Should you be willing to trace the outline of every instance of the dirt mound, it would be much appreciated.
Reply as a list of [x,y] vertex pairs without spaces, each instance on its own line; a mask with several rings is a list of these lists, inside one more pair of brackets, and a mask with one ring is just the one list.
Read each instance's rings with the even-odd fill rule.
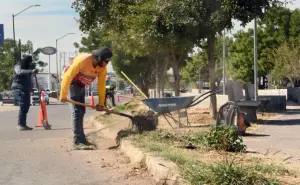
[[132,111],[132,115],[135,116],[140,116],[149,117],[153,117],[155,114],[156,113],[150,110],[140,110],[138,111]]
[[138,99],[132,99],[132,100],[124,104],[124,105],[127,109],[128,110],[136,111],[145,110],[149,110],[149,109],[143,102]]

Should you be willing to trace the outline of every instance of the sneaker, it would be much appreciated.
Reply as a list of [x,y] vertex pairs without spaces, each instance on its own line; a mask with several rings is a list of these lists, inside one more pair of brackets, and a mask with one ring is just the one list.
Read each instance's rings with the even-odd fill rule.
[[89,142],[90,141],[85,140],[87,141],[83,142],[84,145],[90,146],[94,148],[95,150],[97,147],[98,146],[94,144]]
[[20,126],[18,127],[20,131],[24,131],[33,130],[33,128],[26,126]]
[[88,146],[88,145],[81,143],[77,143],[79,144],[74,144],[74,149],[77,150],[93,150],[94,148],[92,146]]

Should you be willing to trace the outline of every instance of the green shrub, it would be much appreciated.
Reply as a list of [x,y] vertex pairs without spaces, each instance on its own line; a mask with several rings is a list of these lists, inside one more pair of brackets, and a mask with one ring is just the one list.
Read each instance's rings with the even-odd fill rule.
[[244,152],[246,149],[246,145],[243,144],[243,140],[241,136],[239,136],[238,132],[237,132],[235,127],[224,126],[221,126],[217,127],[212,127],[210,131],[203,138],[203,144],[207,147],[217,150],[221,150],[229,152]]

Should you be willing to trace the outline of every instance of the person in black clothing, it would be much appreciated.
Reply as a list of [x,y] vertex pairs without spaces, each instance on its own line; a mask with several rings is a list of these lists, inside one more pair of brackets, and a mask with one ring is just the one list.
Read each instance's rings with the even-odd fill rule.
[[111,100],[113,102],[111,102],[113,107],[114,107],[116,106],[114,94],[115,87],[116,89],[115,85],[111,84],[113,85],[107,85],[106,88],[106,93],[105,98],[106,96],[105,103],[106,106],[106,102],[107,98]]
[[32,130],[32,128],[27,126],[27,114],[29,110],[30,106],[30,94],[32,90],[32,75],[38,73],[38,69],[32,69],[32,63],[33,61],[32,56],[28,55],[22,58],[14,67],[13,76],[13,82],[11,87],[13,96],[14,98],[15,104],[20,106],[18,118],[18,126],[20,130],[21,131]]

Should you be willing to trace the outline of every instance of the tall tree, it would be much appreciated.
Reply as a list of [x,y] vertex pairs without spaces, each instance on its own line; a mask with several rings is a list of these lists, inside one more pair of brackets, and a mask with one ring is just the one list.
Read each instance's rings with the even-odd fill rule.
[[121,51],[115,50],[112,62],[115,71],[116,71],[119,76],[123,76],[121,73],[122,70],[130,79],[133,79],[136,84],[137,84],[147,97],[149,97],[149,89],[151,86],[152,88],[155,83],[155,64],[153,64],[148,56],[140,57],[134,57],[130,55],[126,55],[125,53]]
[[[144,1],[132,0],[128,1],[106,0],[91,1],[81,0],[74,0],[73,7],[79,12],[80,18],[80,29],[83,31],[89,31],[95,29],[94,26],[105,28],[109,28],[109,33],[112,35],[118,46],[133,54],[139,55],[144,51],[151,53],[156,52],[148,52],[158,49],[164,51],[169,59],[175,75],[176,87],[176,95],[179,95],[179,87],[180,77],[179,72],[181,67],[185,65],[188,54],[193,46],[197,45],[206,49],[207,53],[210,78],[210,87],[212,91],[216,91],[215,81],[216,81],[214,53],[215,53],[215,46],[216,36],[226,28],[229,29],[233,27],[232,20],[235,19],[241,21],[243,25],[264,14],[263,10],[266,10],[275,5],[282,2],[278,0],[267,0],[263,1],[249,0],[246,1],[242,0],[187,0],[183,1],[173,0],[164,0],[158,1],[154,0]],[[216,95],[211,96],[212,111],[211,112],[214,119],[216,116]],[[203,39],[207,41],[207,46],[202,46]]]
[[[192,43],[185,39],[185,32],[183,32],[183,26],[178,25],[174,26],[169,26],[172,21],[167,13],[168,9],[167,4],[161,4],[159,9],[155,0],[145,1],[126,1],[122,2],[116,1],[101,1],[101,5],[107,5],[106,13],[98,17],[93,15],[87,17],[86,13],[93,11],[100,11],[103,7],[91,6],[84,1],[79,0],[74,2],[73,7],[78,11],[81,16],[80,23],[81,24],[80,28],[84,31],[93,30],[92,25],[85,23],[90,22],[96,22],[104,28],[109,29],[109,38],[116,49],[123,50],[124,52],[133,56],[144,56],[149,55],[155,61],[159,60],[160,62],[165,60],[160,60],[161,57],[157,58],[156,57],[158,53],[163,53],[169,62],[174,71],[175,83],[175,93],[178,97],[180,86],[180,68],[185,64],[187,56],[193,45]],[[177,17],[181,17],[179,12]]]
[[294,9],[296,10],[292,11],[290,18],[289,26],[290,28],[289,27],[289,32],[291,39],[299,39],[300,35],[300,10],[298,9]]
[[11,89],[10,88],[12,81],[13,67],[15,62],[14,57],[13,49],[14,47],[14,41],[10,39],[5,39],[3,44],[4,45],[0,46],[0,77],[1,75],[0,82],[0,91]]
[[270,60],[276,61],[275,62],[274,70],[272,72],[272,78],[273,78],[278,81],[282,81],[282,79],[286,78],[295,85],[295,81],[299,79],[300,77],[300,43],[299,41],[295,41],[293,42],[289,42],[291,43],[286,42],[279,47],[273,50],[270,56]]
[[[259,40],[258,49],[258,72],[259,76],[264,76],[268,75],[275,65],[274,60],[270,60],[269,56],[272,52],[273,49],[278,47],[292,37],[291,33],[298,28],[295,26],[292,30],[291,23],[291,16],[298,10],[292,11],[288,8],[280,7],[275,7],[268,10],[264,16],[258,22],[258,42]],[[234,44],[230,48],[230,54],[231,56],[228,63],[229,73],[233,79],[242,81],[247,82],[254,82],[253,69],[253,29],[249,29],[246,31],[240,31],[234,35],[235,40]]]

